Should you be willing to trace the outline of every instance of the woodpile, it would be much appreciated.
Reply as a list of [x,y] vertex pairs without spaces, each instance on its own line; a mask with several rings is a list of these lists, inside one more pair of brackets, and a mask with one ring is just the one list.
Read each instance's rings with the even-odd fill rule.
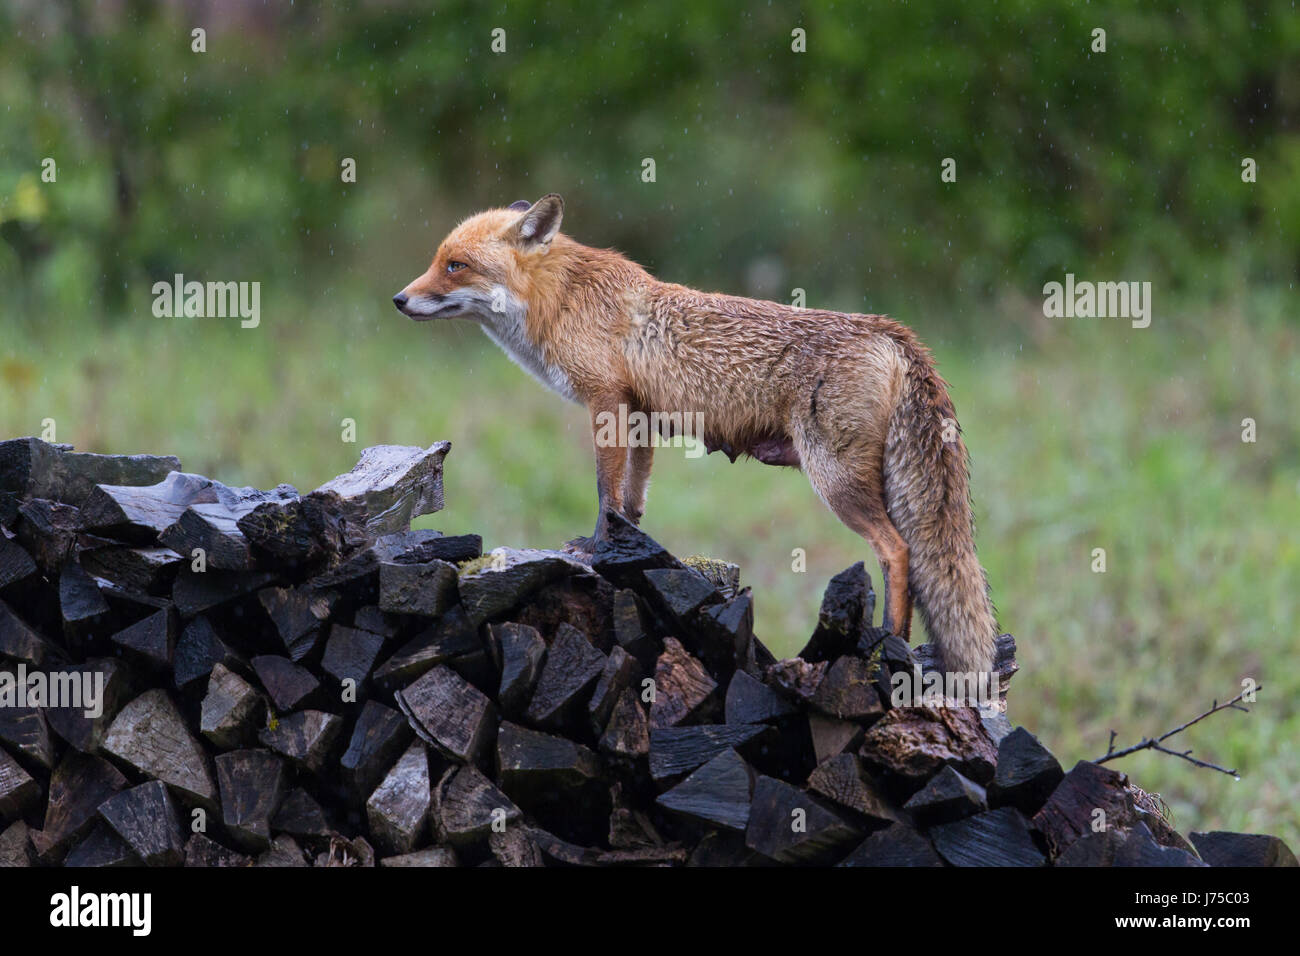
[[[731,564],[677,557],[617,515],[593,554],[502,548],[483,555],[480,538],[409,530],[411,520],[442,508],[442,464],[450,446],[367,448],[355,470],[315,490],[234,488],[184,471],[174,457],[88,455],[28,437],[0,443],[0,866],[606,866],[841,865],[845,866],[1296,865],[1286,845],[1268,836],[1203,832],[1186,841],[1121,772],[1082,761],[1067,773],[1040,742],[1001,713],[962,706],[892,706],[891,677],[919,673],[934,657],[871,625],[875,598],[862,563],[830,581],[815,630],[798,658],[778,662],[753,632],[753,596]],[[1013,639],[998,641],[1002,698],[1015,667]],[[96,688],[93,701],[54,699],[55,689]]]

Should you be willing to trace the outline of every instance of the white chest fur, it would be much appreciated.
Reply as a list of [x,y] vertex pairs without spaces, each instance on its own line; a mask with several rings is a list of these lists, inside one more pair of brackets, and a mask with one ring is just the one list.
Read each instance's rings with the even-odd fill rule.
[[[504,296],[505,308],[499,311],[489,311],[482,314],[481,323],[484,331],[513,361],[543,385],[572,401],[578,400],[571,382],[562,369],[546,361],[537,345],[528,339],[523,319],[525,307],[511,296]],[[497,303],[502,302],[502,297],[497,297]]]

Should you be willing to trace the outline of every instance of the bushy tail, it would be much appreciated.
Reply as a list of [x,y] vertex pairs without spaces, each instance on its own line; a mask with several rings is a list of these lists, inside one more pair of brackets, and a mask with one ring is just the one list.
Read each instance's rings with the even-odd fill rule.
[[938,374],[928,351],[914,340],[900,342],[909,364],[901,397],[890,419],[884,456],[885,501],[891,519],[910,549],[909,585],[930,636],[942,651],[945,671],[984,673],[992,670],[997,627],[985,573],[976,554],[969,485],[968,458],[945,381]]

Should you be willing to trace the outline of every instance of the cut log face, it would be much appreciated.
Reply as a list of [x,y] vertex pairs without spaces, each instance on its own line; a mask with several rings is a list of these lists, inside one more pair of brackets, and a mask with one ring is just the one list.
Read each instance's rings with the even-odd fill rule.
[[171,595],[181,616],[187,619],[204,612],[228,605],[254,593],[273,581],[275,575],[265,572],[255,572],[243,573],[213,569],[197,572],[186,566],[179,573]]
[[648,814],[637,808],[626,792],[622,782],[616,782],[609,788],[612,807],[609,824],[608,842],[611,847],[619,849],[627,849],[651,846],[663,846],[665,842]]
[[184,860],[184,840],[175,807],[165,785],[155,780],[118,793],[100,805],[98,812],[103,819],[147,866],[178,866]]
[[730,830],[714,830],[705,835],[695,847],[686,865],[692,867],[716,868],[731,867],[764,866],[768,863],[766,859],[745,846],[743,833]]
[[755,786],[746,835],[746,846],[781,863],[825,864],[843,856],[864,837],[864,831],[847,817],[807,792],[778,780],[765,776],[759,778]]
[[1201,858],[1212,867],[1295,867],[1299,865],[1296,857],[1284,841],[1274,836],[1223,831],[1191,832],[1190,838]]
[[573,627],[584,634],[592,645],[607,653],[614,643],[614,627],[612,606],[615,590],[610,583],[585,570],[544,585],[529,595],[511,615],[513,621],[535,627],[540,633],[554,635],[562,623]]
[[184,867],[210,867],[214,868],[231,867],[246,867],[252,863],[251,858],[228,848],[212,840],[203,834],[197,833],[190,836],[185,846]]
[[341,761],[344,778],[348,783],[354,796],[364,800],[381,781],[388,768],[410,744],[413,733],[407,717],[373,700],[368,700],[364,706],[355,726],[349,745]]
[[661,728],[700,720],[715,703],[718,686],[699,661],[687,652],[679,641],[666,637],[663,652],[656,663],[654,700],[651,705],[650,720],[651,728]]
[[207,693],[202,703],[200,715],[200,731],[213,745],[222,750],[235,749],[251,741],[264,715],[265,702],[249,683],[223,665],[217,664],[210,675]]
[[340,511],[349,517],[352,523],[362,525],[371,537],[407,530],[414,518],[440,511],[443,506],[443,461],[451,446],[450,442],[440,441],[427,448],[391,445],[372,446],[363,450],[358,464],[350,471],[333,479],[314,491],[311,496],[335,495],[341,503]]
[[847,867],[941,867],[945,865],[928,838],[908,825],[900,822],[872,834],[837,865]]
[[766,722],[793,715],[799,711],[797,706],[765,684],[742,670],[736,672],[729,683],[725,700],[725,719],[727,724],[744,724]]
[[175,470],[156,483],[144,486],[131,486],[100,483],[88,493],[81,507],[83,521],[87,530],[126,541],[149,544],[156,540],[161,533],[177,521],[190,504],[216,502],[215,482],[202,476],[190,474]]
[[1063,779],[1040,810],[1033,818],[1034,827],[1043,834],[1054,857],[1063,853],[1080,837],[1092,832],[1096,810],[1103,812],[1107,828],[1129,829],[1137,820],[1137,814],[1125,775],[1088,761],[1079,761]]
[[19,820],[0,831],[0,869],[31,867],[35,859],[35,852],[31,842],[31,832],[25,821]]
[[338,593],[325,589],[302,588],[294,589],[273,587],[264,589],[258,593],[259,600],[274,624],[289,657],[295,662],[301,662],[315,648],[323,628],[338,601]]
[[490,750],[497,720],[495,707],[486,695],[450,669],[441,665],[431,670],[410,686],[395,695],[402,710],[408,717],[415,732],[447,756],[465,762],[480,763]]
[[812,699],[812,705],[826,714],[838,718],[871,722],[884,713],[884,708],[876,689],[874,668],[865,660],[851,655],[837,658],[829,667],[824,677],[818,684]]
[[454,851],[448,847],[430,847],[411,853],[387,857],[379,860],[379,867],[456,867],[460,865]]
[[458,585],[460,598],[470,622],[476,626],[515,607],[521,600],[546,584],[564,577],[587,570],[585,565],[560,552],[525,549],[498,548],[460,571]]
[[237,518],[236,526],[248,542],[253,555],[260,563],[291,568],[325,564],[338,554],[362,545],[366,539],[363,528],[350,528],[345,517],[339,513],[335,496],[323,495],[284,501],[264,502]]
[[20,499],[34,497],[56,500],[79,506],[97,484],[132,485],[151,485],[164,479],[168,473],[181,470],[181,463],[176,457],[147,455],[101,455],[74,451],[70,445],[52,444],[34,436],[0,442],[0,490],[14,494]]
[[734,749],[727,748],[716,755],[675,787],[659,796],[657,802],[661,807],[700,822],[743,833],[748,825],[756,776],[754,772]]
[[517,623],[503,623],[489,627],[492,645],[500,661],[501,671],[498,699],[502,709],[508,715],[519,716],[527,706],[540,673],[547,649],[544,640],[535,628]]
[[438,785],[432,812],[440,840],[459,846],[479,842],[495,832],[499,833],[513,827],[522,820],[522,812],[488,777],[472,766],[449,769]]
[[840,753],[817,766],[810,776],[808,782],[809,789],[866,818],[884,824],[905,820],[905,816],[877,783],[870,778],[858,757],[849,753]]
[[1005,713],[981,711],[981,721],[994,744],[999,747],[1004,739],[1013,732],[1013,727]]
[[453,563],[478,556],[469,552],[481,552],[481,540],[476,536],[447,537],[434,530],[404,531],[382,535],[372,541],[366,537],[362,527],[349,525],[347,519],[339,517],[340,528],[335,540],[321,544],[321,556],[327,557],[341,551],[345,554],[344,560],[333,568],[317,575],[308,586],[314,588],[337,588],[358,604],[373,603],[378,600],[380,567],[382,563],[419,564],[437,560]]
[[506,793],[514,795],[520,793],[560,792],[581,786],[599,775],[601,764],[597,755],[587,748],[568,739],[535,731],[507,722],[502,722],[497,741],[497,761],[500,781]]
[[127,786],[126,778],[107,761],[75,751],[68,751],[55,769],[51,779],[43,829],[32,833],[33,846],[42,858],[55,859],[87,834],[96,820],[98,807],[107,799]]
[[615,642],[639,661],[644,668],[651,669],[663,647],[654,638],[648,625],[640,601],[635,592],[629,589],[620,589],[615,594],[612,615]]
[[950,766],[946,766],[919,791],[910,798],[904,806],[918,824],[925,826],[951,822],[987,810],[988,806],[985,789],[964,777]]
[[1044,866],[1047,859],[1034,841],[1027,818],[1018,810],[1012,807],[1004,807],[934,827],[929,834],[938,852],[953,866]]
[[15,819],[23,814],[38,801],[41,795],[41,788],[38,782],[31,776],[4,750],[0,748],[0,821],[7,821]]
[[206,680],[216,665],[221,664],[229,669],[245,671],[250,669],[218,634],[208,618],[200,615],[191,621],[184,629],[173,653],[173,679],[178,690],[187,690],[198,682]]
[[431,802],[431,790],[428,757],[423,742],[417,741],[410,746],[367,801],[366,808],[370,831],[378,848],[396,854],[408,853],[414,849],[424,832]]
[[272,840],[269,848],[255,859],[253,866],[257,867],[280,868],[302,868],[310,866],[307,855],[292,837],[286,834],[279,834]]
[[808,713],[809,734],[813,744],[815,759],[819,765],[843,752],[855,750],[860,746],[865,736],[865,731],[861,724],[851,721],[841,720],[816,713]]
[[766,667],[766,682],[771,686],[780,690],[790,699],[805,702],[812,701],[821,683],[824,679],[829,666],[827,662],[810,663],[801,659],[796,658],[781,661]]
[[12,586],[22,586],[35,580],[38,574],[36,563],[21,546],[0,533],[0,590]]
[[351,680],[353,689],[360,689],[367,686],[377,658],[385,641],[381,635],[339,624],[332,624],[330,630],[330,636],[326,645],[321,665],[322,669],[340,683]]
[[110,608],[95,580],[75,562],[64,565],[59,576],[59,594],[60,608],[65,628],[71,634],[85,634],[108,619]]
[[997,759],[996,751],[979,718],[978,708],[962,706],[917,706],[892,709],[866,731],[860,754],[870,762],[902,777],[920,782],[926,780],[945,765],[950,765],[982,786],[992,780]]
[[270,822],[285,794],[287,779],[285,763],[279,756],[263,750],[240,750],[218,755],[215,762],[220,793],[223,823],[234,840],[246,850],[261,852],[269,848],[271,835]]
[[875,596],[863,562],[858,562],[831,579],[824,594],[819,613],[818,625],[808,643],[797,656],[811,663],[835,660],[853,652],[872,621],[875,603]]
[[169,592],[177,574],[184,562],[181,555],[166,547],[131,547],[115,545],[82,551],[80,557],[83,568],[92,576],[106,580],[129,591],[147,594],[164,594]]
[[648,755],[650,744],[650,729],[649,718],[635,691],[629,687],[621,693],[616,703],[607,726],[599,741],[600,751],[616,756],[635,757]]
[[404,632],[407,619],[399,615],[393,615],[383,611],[376,605],[368,605],[357,610],[354,616],[353,626],[358,629],[365,630],[382,637],[386,641],[397,637]]
[[209,807],[215,803],[216,791],[203,750],[191,735],[175,705],[165,690],[155,689],[146,692],[124,706],[113,722],[103,743],[103,751],[149,777],[165,782],[181,797]]
[[81,868],[134,868],[144,866],[143,862],[123,839],[110,827],[102,821],[96,821],[88,835],[73,846],[63,861],[64,867]]
[[39,668],[50,668],[57,667],[66,660],[66,653],[52,642],[47,640],[30,627],[4,602],[0,600],[0,655]]
[[314,797],[303,788],[296,788],[287,794],[272,820],[272,832],[288,834],[298,840],[314,845],[326,843],[333,832],[324,809]]
[[682,628],[691,623],[704,606],[721,603],[723,598],[711,581],[698,571],[691,568],[654,568],[645,570],[644,575],[654,604],[675,627]]
[[263,728],[259,735],[260,742],[269,749],[287,758],[296,765],[313,773],[319,774],[324,771],[327,758],[343,727],[343,719],[334,714],[316,710],[306,710],[278,718],[273,725]]
[[640,663],[620,646],[614,646],[607,658],[588,704],[589,723],[593,733],[600,735],[607,726],[615,706],[623,691],[639,685]]
[[516,868],[545,866],[543,855],[540,848],[523,828],[509,828],[503,832],[492,832],[489,836],[489,845],[494,858],[504,867]]
[[124,650],[136,661],[146,666],[164,670],[171,667],[176,637],[176,616],[173,610],[165,608],[112,635],[112,641]]
[[1115,852],[1112,866],[1119,867],[1205,867],[1209,865],[1188,850],[1161,845],[1144,823],[1138,823],[1127,833]]
[[1004,737],[999,744],[996,773],[988,794],[991,806],[1015,806],[1027,815],[1037,813],[1064,777],[1064,772],[1056,758],[1028,731],[1021,726]]
[[696,630],[699,635],[696,647],[704,661],[720,679],[728,677],[738,668],[743,669],[750,664],[755,652],[753,629],[753,599],[751,591],[747,588],[720,604],[709,605],[701,609],[696,622]]
[[379,564],[380,574],[379,608],[389,613],[438,617],[456,603],[458,574],[456,566],[446,561],[434,560],[420,564],[383,562]]
[[23,502],[18,509],[19,520],[16,529],[18,542],[34,560],[41,572],[51,578],[57,577],[61,567],[75,556],[77,538],[84,529],[83,516],[77,507],[43,499],[36,498]]
[[14,755],[49,769],[55,765],[55,741],[51,736],[42,706],[23,706],[24,701],[43,706],[45,699],[31,697],[35,693],[41,693],[41,688],[46,685],[45,674],[0,669],[0,740]]
[[182,555],[192,555],[196,549],[202,550],[208,567],[226,570],[246,570],[252,568],[254,564],[248,541],[236,523],[241,515],[221,504],[194,504],[185,509],[178,519],[161,532],[158,539],[160,544]]
[[760,724],[746,725],[699,725],[651,729],[650,735],[649,766],[651,778],[660,781],[692,771],[727,749],[742,749],[761,735],[771,731],[770,727]]
[[592,645],[583,634],[567,624],[561,624],[548,651],[531,701],[527,711],[527,719],[538,726],[560,729],[584,709],[594,687],[604,670],[607,659],[606,655]]
[[307,670],[284,657],[272,655],[263,655],[252,659],[251,664],[259,680],[279,712],[290,712],[304,706],[316,698],[321,683]]
[[429,627],[402,646],[375,671],[375,679],[388,686],[410,684],[437,664],[450,663],[482,652],[483,646],[478,636],[477,628],[469,622],[461,608],[457,606],[452,608]]

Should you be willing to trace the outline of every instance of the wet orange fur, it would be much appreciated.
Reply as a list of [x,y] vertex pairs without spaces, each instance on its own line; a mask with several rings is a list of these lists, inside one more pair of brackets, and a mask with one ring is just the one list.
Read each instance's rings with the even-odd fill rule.
[[[522,349],[565,376],[574,396],[595,416],[624,404],[642,411],[701,413],[709,441],[746,452],[765,439],[788,440],[816,492],[840,519],[864,536],[875,550],[885,576],[886,626],[907,637],[914,592],[951,671],[989,670],[996,627],[982,569],[975,557],[965,448],[959,434],[945,441],[945,422],[955,431],[955,413],[929,353],[908,328],[884,316],[825,311],[696,290],[658,280],[617,252],[584,246],[558,232],[563,202],[549,195],[526,211],[496,208],[466,219],[444,239],[428,271],[403,291],[434,300],[501,288],[522,305]],[[599,502],[636,520],[644,507],[652,450],[596,447]],[[465,262],[469,268],[448,274],[450,262]],[[535,227],[547,240],[524,234]]]

